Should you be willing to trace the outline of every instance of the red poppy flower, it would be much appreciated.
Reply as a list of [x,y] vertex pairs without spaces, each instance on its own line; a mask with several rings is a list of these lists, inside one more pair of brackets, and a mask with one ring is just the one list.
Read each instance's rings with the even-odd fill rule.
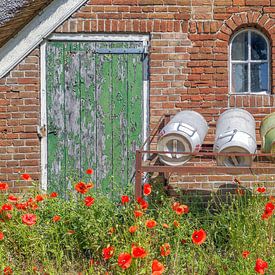
[[111,258],[112,257],[113,257],[115,249],[114,247],[110,246],[106,248],[103,248],[102,253],[104,260],[107,260]]
[[130,267],[132,260],[132,258],[130,254],[128,253],[121,253],[118,258],[118,264],[122,269],[126,269]]
[[264,274],[265,273],[265,269],[269,268],[268,267],[268,263],[263,260],[260,258],[259,257],[256,261],[256,263],[254,269],[257,273],[262,274]]
[[205,243],[206,237],[206,233],[203,229],[199,229],[201,230],[195,231],[194,232],[192,235],[192,240],[194,244],[201,245],[204,241]]
[[151,190],[151,185],[147,183],[145,184],[144,184],[143,188],[143,192],[145,196],[147,196],[151,194],[152,188]]
[[89,196],[87,196],[84,200],[86,206],[90,207],[90,206],[94,204],[95,199],[93,197]]
[[5,217],[5,218],[9,220],[12,219],[12,215],[11,214],[6,212]]
[[0,182],[0,190],[4,190],[2,191],[7,190],[8,190],[9,187],[7,183]]
[[22,222],[27,225],[30,226],[34,225],[36,222],[37,218],[35,214],[24,214],[22,217]]
[[140,208],[146,210],[147,209],[149,205],[148,204],[145,200],[140,197],[137,199],[138,204],[142,207]]
[[189,207],[186,205],[182,205],[182,206],[184,209],[184,214],[190,213],[189,212]]
[[155,220],[146,220],[145,224],[147,228],[152,228],[156,226],[157,224]]
[[0,232],[0,241],[4,239],[4,235],[3,232]]
[[32,180],[31,176],[29,174],[25,173],[21,175],[21,177],[22,179],[27,181]]
[[267,219],[272,216],[275,206],[274,205],[272,202],[268,202],[265,206],[265,209],[263,214],[261,218],[264,220]]
[[143,214],[143,212],[138,210],[136,210],[134,211],[134,215],[137,219],[137,217],[141,217]]
[[1,209],[4,211],[11,211],[13,208],[14,207],[10,204],[4,204]]
[[165,269],[163,264],[157,260],[155,260],[157,259],[153,260],[152,265],[152,275],[158,275],[163,273]]
[[166,256],[170,255],[171,251],[170,248],[170,244],[168,243],[164,243],[160,248],[161,257],[162,256]]
[[38,205],[37,204],[33,199],[34,198],[29,198],[26,203],[27,207],[33,210],[34,210],[38,209]]
[[53,191],[50,195],[51,199],[52,198],[58,197],[58,193],[54,192]]
[[174,220],[173,224],[175,227],[179,227],[180,225],[180,223],[176,220]]
[[93,186],[95,185],[91,182],[88,182],[90,183],[86,183],[88,184],[86,185],[88,189],[95,187]]
[[265,187],[258,187],[257,190],[257,192],[262,193],[263,193],[267,190],[266,189]]
[[161,226],[164,226],[162,227],[168,229],[169,227],[169,225],[165,223]]
[[44,197],[41,195],[37,195],[35,199],[37,202],[40,202],[44,200]]
[[273,212],[275,208],[274,204],[272,202],[268,202],[265,206],[265,212]]
[[137,228],[137,226],[130,226],[129,228],[129,232],[133,234],[134,233],[136,232]]
[[57,222],[61,220],[61,217],[57,215],[56,214],[53,218],[53,222]]
[[91,175],[93,174],[93,169],[90,168],[86,170],[86,174]]
[[266,212],[266,211],[262,214],[261,219],[263,220],[267,220],[272,216],[273,212]]
[[20,199],[15,196],[11,194],[8,196],[8,201],[10,202],[14,202],[14,203],[18,201]]
[[178,210],[177,209],[180,205],[180,203],[178,202],[174,202],[172,206],[172,210],[174,211]]
[[75,190],[78,192],[82,194],[85,194],[88,190],[88,189],[85,183],[81,182],[78,182],[75,186]]
[[243,258],[247,258],[249,256],[250,252],[247,250],[246,250],[242,252],[242,256]]
[[4,273],[4,275],[11,275],[13,272],[11,268],[12,267],[6,266],[8,267],[5,267],[3,271]]
[[19,210],[26,210],[27,208],[27,203],[17,203],[16,205],[15,203],[15,207]]
[[146,250],[142,247],[138,247],[134,245],[132,245],[132,257],[135,258],[144,258],[148,255],[147,254]]
[[129,203],[130,200],[128,196],[127,195],[122,195],[121,198],[122,205],[123,204]]
[[177,207],[175,211],[176,213],[176,214],[180,215],[185,214],[189,212],[189,209],[187,205],[181,205]]

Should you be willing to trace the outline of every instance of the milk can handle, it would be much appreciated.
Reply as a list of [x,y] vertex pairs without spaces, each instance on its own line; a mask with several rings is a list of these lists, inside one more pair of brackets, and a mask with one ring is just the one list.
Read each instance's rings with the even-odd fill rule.
[[227,137],[231,137],[232,138],[228,141],[229,143],[237,132],[239,130],[235,129],[232,131],[228,131],[223,134],[219,135],[219,137],[217,138],[222,139]]
[[183,123],[182,123],[178,125],[177,130],[178,131],[187,132],[182,129],[179,128],[183,128],[187,129],[188,132],[190,132],[191,130],[192,134],[188,136],[192,137],[195,133],[196,131],[196,130],[188,125]]

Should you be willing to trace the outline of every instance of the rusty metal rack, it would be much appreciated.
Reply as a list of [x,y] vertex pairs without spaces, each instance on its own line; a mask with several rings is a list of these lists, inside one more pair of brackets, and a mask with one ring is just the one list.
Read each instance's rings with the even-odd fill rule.
[[[140,149],[136,150],[136,162],[135,166],[136,170],[135,179],[135,194],[136,198],[142,196],[143,175],[146,173],[163,173],[165,179],[167,179],[172,173],[192,175],[214,175],[227,174],[231,175],[250,174],[255,175],[264,174],[268,175],[273,174],[275,175],[275,163],[269,160],[275,159],[275,154],[267,153],[261,153],[259,149],[256,154],[232,153],[220,153],[212,152],[212,147],[205,145],[203,145],[201,151],[196,153],[176,152],[179,154],[192,156],[191,160],[180,166],[169,166],[158,161],[158,154],[163,154],[168,152],[146,149],[151,147],[153,141],[157,136],[161,130],[170,120],[170,115],[164,115],[159,120],[157,124]],[[215,158],[219,156],[236,157],[246,157],[248,156],[254,159],[251,166],[218,166]]]

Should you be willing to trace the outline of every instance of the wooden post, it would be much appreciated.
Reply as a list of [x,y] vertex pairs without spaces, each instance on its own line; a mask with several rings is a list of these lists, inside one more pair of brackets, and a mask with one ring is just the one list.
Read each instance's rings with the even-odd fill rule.
[[[171,115],[169,114],[165,114],[163,122],[164,125],[162,126],[164,127],[169,123],[171,119]],[[169,174],[168,172],[164,172],[163,174],[164,180],[165,181],[164,184],[166,187],[168,183]]]

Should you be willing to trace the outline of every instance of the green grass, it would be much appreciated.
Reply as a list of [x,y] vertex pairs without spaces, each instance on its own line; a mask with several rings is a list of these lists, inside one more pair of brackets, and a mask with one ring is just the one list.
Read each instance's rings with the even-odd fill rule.
[[[244,274],[255,274],[254,268],[257,257],[267,261],[269,266],[265,274],[275,274],[274,215],[267,220],[260,219],[269,198],[261,196],[248,196],[230,195],[230,203],[219,202],[217,198],[213,198],[209,208],[201,208],[195,203],[191,203],[189,214],[177,215],[172,209],[172,204],[176,200],[154,190],[148,198],[149,207],[141,218],[135,218],[133,212],[139,206],[132,196],[130,203],[123,205],[118,201],[114,202],[105,196],[97,193],[91,189],[84,195],[72,192],[70,198],[66,200],[59,198],[45,198],[42,202],[37,202],[38,208],[34,211],[30,205],[26,210],[19,210],[14,207],[12,211],[2,211],[0,215],[3,220],[0,224],[0,232],[4,232],[4,239],[0,241],[0,270],[4,270],[5,266],[10,266],[15,274],[76,274],[80,272],[84,274],[127,274],[132,275],[151,274],[152,261],[156,259],[165,266],[165,274]],[[143,247],[147,253],[147,257],[140,259],[133,259],[129,268],[124,271],[118,264],[118,256],[125,251],[131,254],[132,244]],[[191,237],[194,231],[201,228],[205,229],[207,236],[206,241],[200,246],[193,243]],[[22,223],[21,216],[26,213],[34,213],[37,217],[36,225],[28,226]],[[112,245],[115,249],[114,255],[108,260],[103,260],[102,249]],[[165,257],[160,255],[160,246],[165,243],[169,243],[171,247],[171,254]],[[89,195],[95,198],[95,203],[88,208],[84,203],[84,198]],[[144,225],[147,219],[154,219],[157,223],[156,227],[149,229]],[[128,230],[131,225],[135,225],[139,228],[132,235]],[[1,205],[7,202],[8,194],[2,194]],[[243,258],[241,253],[245,250],[251,251],[247,258]],[[62,219],[55,223],[52,219],[54,215],[59,215]],[[20,195],[22,203],[28,200],[24,195]],[[174,221],[179,221],[180,227],[174,227]],[[7,212],[13,216],[10,220],[6,216]],[[30,194],[34,199],[37,192]],[[163,228],[164,222],[170,228]],[[181,198],[181,203],[185,204],[185,199]]]

